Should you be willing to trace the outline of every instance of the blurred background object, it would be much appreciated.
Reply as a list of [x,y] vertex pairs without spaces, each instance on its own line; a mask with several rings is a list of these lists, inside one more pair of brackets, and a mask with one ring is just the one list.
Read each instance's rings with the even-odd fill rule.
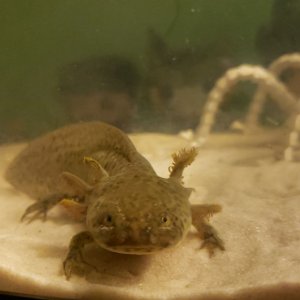
[[[298,52],[300,51],[300,36],[298,30],[300,26],[300,1],[296,0],[274,0],[271,12],[271,17],[269,22],[265,22],[258,30],[256,38],[256,46],[261,62],[264,66],[268,66],[275,59],[284,54]],[[283,81],[291,93],[300,98],[300,68],[289,68],[280,75],[281,82]],[[261,117],[261,122],[268,126],[272,126],[272,122],[281,125],[285,119],[280,109],[269,100],[266,104],[264,111]]]
[[299,34],[300,20],[300,2],[297,0],[274,0],[272,8],[270,21],[263,24],[258,31],[256,39],[256,43],[257,49],[263,63],[263,64],[267,65],[280,56],[286,53],[298,52],[300,48],[300,38]]
[[59,90],[61,103],[65,110],[66,117],[68,122],[89,121],[93,121],[97,120],[109,123],[126,131],[130,130],[132,120],[137,109],[136,104],[137,91],[140,83],[140,76],[135,65],[125,58],[116,56],[105,56],[92,58],[64,66],[61,70],[59,78]]
[[224,36],[213,44],[191,45],[187,38],[184,45],[173,49],[167,45],[165,41],[158,33],[153,30],[148,30],[148,44],[146,54],[147,63],[146,80],[146,85],[148,96],[148,100],[152,108],[154,117],[160,117],[160,126],[157,131],[175,132],[196,127],[199,121],[203,105],[205,101],[207,92],[211,89],[216,79],[228,68],[232,66],[232,62],[233,52],[228,39]]
[[[284,54],[288,53],[299,52],[300,50],[300,37],[299,33],[300,23],[300,1],[296,0],[275,0],[272,9],[272,16],[270,22],[264,25],[259,29],[256,40],[257,48],[262,60],[265,65],[270,64],[275,59]],[[296,68],[292,69],[290,68],[281,75],[282,79],[288,86],[291,92],[300,97],[300,69]]]
[[[258,30],[262,25],[271,23],[271,10],[274,0],[229,0],[225,1],[197,0],[139,0],[121,1],[91,0],[84,2],[80,0],[55,0],[49,1],[29,0],[25,1],[11,0],[0,1],[0,34],[1,44],[0,67],[0,142],[11,142],[32,138],[44,132],[73,121],[94,119],[98,118],[115,124],[129,131],[157,131],[173,133],[186,128],[193,128],[198,120],[207,91],[220,73],[229,66],[244,63],[259,63],[260,59],[254,42]],[[237,101],[230,101],[221,108],[219,128],[226,128],[226,124],[222,125],[223,120],[230,120],[234,114],[240,115],[240,102],[245,102],[243,97],[236,97]],[[119,70],[123,68],[127,69],[124,75],[117,74],[112,70]],[[100,81],[105,81],[105,87],[101,87]],[[114,110],[118,102],[118,111]]]

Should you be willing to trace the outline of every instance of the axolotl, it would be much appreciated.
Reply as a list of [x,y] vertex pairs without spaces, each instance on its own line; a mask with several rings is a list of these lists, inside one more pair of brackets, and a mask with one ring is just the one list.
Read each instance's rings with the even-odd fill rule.
[[194,225],[203,241],[202,247],[206,247],[211,255],[217,247],[224,251],[224,244],[213,227],[207,223],[211,215],[221,210],[220,205],[190,205],[189,198],[193,189],[182,186],[183,170],[193,162],[198,152],[197,148],[183,149],[173,155],[173,162],[169,169],[169,178],[163,178],[157,175],[150,163],[139,153],[127,135],[117,128],[101,122],[87,122],[70,125],[56,130],[34,140],[27,145],[10,164],[6,172],[5,177],[14,187],[38,200],[27,208],[21,219],[33,220],[37,218],[46,218],[47,213],[51,208],[60,203],[69,208],[73,215],[85,223],[86,230],[75,235],[71,240],[66,258],[63,263],[63,267],[66,278],[70,278],[72,271],[77,264],[84,264],[82,252],[85,246],[90,243],[94,243],[103,248],[114,252],[139,255],[150,254],[179,244],[185,237],[191,226]]

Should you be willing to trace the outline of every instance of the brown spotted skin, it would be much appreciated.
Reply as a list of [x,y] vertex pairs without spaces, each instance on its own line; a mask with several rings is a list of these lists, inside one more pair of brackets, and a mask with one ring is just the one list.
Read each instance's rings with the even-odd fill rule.
[[120,169],[129,163],[137,163],[150,172],[154,172],[150,164],[137,152],[135,147],[127,136],[120,130],[107,124],[100,122],[89,122],[70,125],[56,130],[34,140],[12,161],[6,172],[5,177],[13,186],[35,198],[43,198],[60,190],[59,176],[62,172],[67,171],[85,180],[89,180],[88,176],[89,170],[83,163],[83,157],[97,154],[100,163],[107,169],[110,174],[118,173]]
[[120,130],[112,126],[99,122],[91,122],[72,125],[56,130],[33,141],[16,157],[9,167],[6,173],[7,180],[18,189],[35,198],[44,198],[56,193],[67,193],[59,178],[62,172],[70,172],[90,184],[94,183],[90,176],[90,168],[83,163],[83,157],[87,156],[95,158],[109,175],[93,186],[92,190],[86,193],[84,200],[87,207],[87,211],[85,220],[87,229],[97,244],[106,249],[117,252],[135,254],[147,254],[176,245],[184,238],[191,225],[191,209],[188,199],[192,190],[186,188],[175,178],[162,178],[157,176],[150,164],[144,157],[140,155],[128,137]]
[[188,200],[190,191],[182,186],[177,182],[171,179],[166,179],[133,167],[107,179],[108,180],[92,192],[91,198],[96,200],[92,200],[89,206],[87,214],[87,227],[92,234],[99,245],[109,250],[122,253],[143,254],[156,251],[177,245],[185,236],[191,225],[191,209]]

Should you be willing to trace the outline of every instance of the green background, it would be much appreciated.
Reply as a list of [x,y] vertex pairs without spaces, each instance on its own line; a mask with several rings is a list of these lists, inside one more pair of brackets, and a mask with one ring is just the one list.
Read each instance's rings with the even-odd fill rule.
[[3,133],[8,123],[12,120],[23,125],[23,131],[34,135],[62,123],[64,118],[57,95],[58,68],[68,63],[95,55],[112,54],[122,54],[134,60],[142,71],[144,66],[147,29],[152,28],[161,34],[170,46],[179,47],[189,41],[191,45],[204,45],[226,36],[234,42],[235,54],[240,61],[254,63],[258,62],[254,41],[258,28],[269,21],[273,0],[163,0],[48,0],[0,0],[0,37],[1,41],[0,70],[0,129]]

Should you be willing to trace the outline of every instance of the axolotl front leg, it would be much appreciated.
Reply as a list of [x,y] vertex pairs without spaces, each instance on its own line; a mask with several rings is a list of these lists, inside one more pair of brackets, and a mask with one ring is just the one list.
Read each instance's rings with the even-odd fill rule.
[[[86,266],[93,267],[84,260],[82,252],[86,244],[94,242],[94,240],[91,235],[88,231],[83,231],[73,236],[69,245],[69,250],[66,258],[63,263],[63,267],[66,278],[69,279],[71,276],[72,270],[77,267],[78,268],[84,267]],[[39,215],[43,215],[44,220],[49,209],[50,209],[60,202],[64,201],[68,204],[65,204],[72,213],[75,218],[79,219],[85,214],[86,210],[85,206],[79,202],[74,198],[69,197],[62,199],[60,195],[54,195],[50,197],[42,200],[28,207],[23,216],[22,215],[22,220],[30,214],[35,213],[30,220],[36,219]]]
[[[62,193],[53,194],[41,199],[28,207],[25,211],[21,218],[21,222],[22,221],[27,218],[31,221],[40,217],[42,217],[45,221],[48,211],[58,204],[62,204],[72,214],[74,218],[80,220],[85,215],[87,207],[85,200],[86,195],[93,189],[93,187],[77,176],[71,173],[67,172],[63,172],[60,176],[61,180],[67,188],[68,192]],[[83,160],[90,168],[90,172],[94,178],[94,184],[97,184],[102,178],[107,176],[107,174],[96,160],[91,157],[84,157]]]
[[[221,205],[212,204],[212,205],[191,205],[192,221],[192,225],[196,228],[198,232],[200,237],[203,241],[201,248],[206,248],[208,251],[210,256],[214,255],[214,250],[218,247],[221,251],[225,250],[224,243],[221,238],[219,238],[217,231],[208,223],[209,219],[212,215],[221,211]],[[169,168],[170,173],[170,177],[174,180],[178,181],[182,184],[183,175],[183,170],[193,162],[199,151],[193,147],[189,149],[184,149],[172,155],[173,160],[173,164]]]
[[42,199],[34,203],[27,208],[21,218],[21,222],[28,218],[29,222],[36,219],[42,217],[45,222],[47,215],[48,211],[58,204],[62,204],[72,212],[75,218],[80,219],[79,215],[85,214],[86,210],[86,205],[84,202],[86,193],[90,187],[87,186],[86,183],[76,176],[68,172],[61,173],[61,178],[68,184],[72,186],[72,188],[76,186],[76,188],[72,192],[66,193],[61,193],[53,194]]
[[208,224],[209,218],[214,214],[221,211],[221,205],[194,205],[191,207],[192,215],[192,223],[199,233],[200,237],[203,241],[201,248],[206,248],[208,251],[210,256],[214,255],[214,250],[218,248],[223,251],[225,250],[224,243],[220,237],[219,237],[217,232],[214,227]]
[[[80,178],[68,172],[63,172],[60,177],[70,189],[70,193],[64,194],[55,194],[45,198],[33,204],[26,209],[21,219],[21,221],[28,217],[31,221],[41,216],[45,219],[49,210],[58,204],[63,204],[76,219],[83,219],[85,216],[87,208],[87,204],[85,202],[85,196],[94,188]],[[88,231],[84,231],[73,236],[69,245],[68,253],[63,263],[63,267],[66,278],[69,279],[74,268],[83,268],[87,266],[95,269],[95,267],[86,262],[83,256],[83,250],[86,245],[95,242],[92,236]],[[95,185],[104,177],[108,176],[106,172],[96,160],[91,157],[84,157],[84,162],[90,166],[95,178]]]
[[64,261],[63,263],[63,267],[65,275],[67,280],[71,277],[71,274],[75,266],[76,267],[83,267],[88,266],[94,268],[96,268],[95,267],[86,262],[83,256],[82,252],[85,246],[85,245],[90,244],[94,242],[94,240],[91,234],[87,231],[83,231],[73,236],[69,245],[69,250],[67,256]]

